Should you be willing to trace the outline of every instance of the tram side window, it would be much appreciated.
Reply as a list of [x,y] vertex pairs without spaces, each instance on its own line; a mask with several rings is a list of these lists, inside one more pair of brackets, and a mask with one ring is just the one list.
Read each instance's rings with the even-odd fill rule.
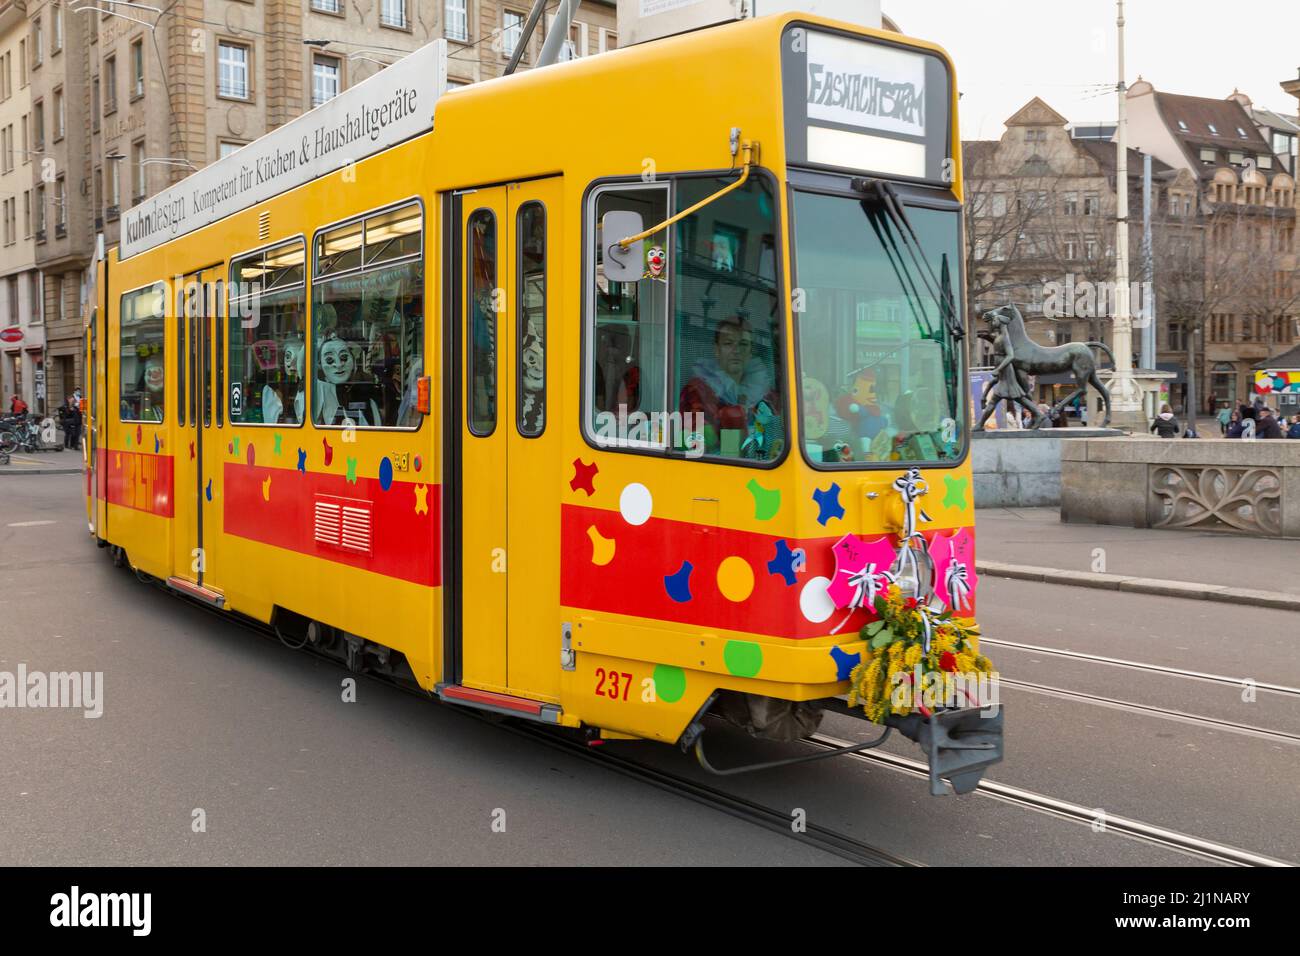
[[166,293],[163,283],[123,295],[120,307],[120,417],[122,421],[160,422],[164,420],[165,364],[164,338]]
[[708,202],[695,212],[644,240],[645,275],[633,284],[606,281],[601,263],[603,247],[619,238],[601,236],[601,218],[613,209],[637,211],[647,229],[715,195],[735,178],[681,177],[669,185],[612,189],[596,194],[594,214],[596,269],[592,319],[592,387],[588,422],[591,435],[601,444],[647,445],[695,457],[768,462],[780,458],[785,448],[783,321],[777,277],[776,198],[767,177],[754,175],[742,187]]
[[540,436],[545,428],[547,327],[546,322],[546,210],[540,202],[528,202],[520,209],[518,215],[518,242],[519,246],[517,307],[518,317],[518,396],[517,423],[520,434],[530,437]]
[[496,222],[491,209],[474,210],[467,223],[468,317],[468,422],[471,432],[478,436],[489,436],[495,428],[497,379],[496,365],[497,347],[497,319],[499,298]]
[[418,380],[423,374],[424,323],[423,212],[418,203],[411,203],[333,228],[316,236],[312,296],[311,400],[313,421],[318,425],[341,426],[349,422],[360,427],[415,428],[422,422],[417,405]]
[[232,261],[229,286],[229,411],[231,423],[301,425],[305,418],[306,386],[306,341],[305,243],[299,240],[253,253]]
[[603,258],[605,246],[623,237],[603,237],[602,219],[612,211],[637,211],[647,227],[664,220],[668,214],[668,185],[605,189],[596,195],[594,214],[594,288],[592,292],[592,320],[590,385],[588,405],[588,429],[603,444],[658,445],[662,443],[658,426],[667,407],[667,366],[666,359],[668,295],[666,260],[662,233],[645,241],[645,276],[636,282],[617,282],[605,278]]

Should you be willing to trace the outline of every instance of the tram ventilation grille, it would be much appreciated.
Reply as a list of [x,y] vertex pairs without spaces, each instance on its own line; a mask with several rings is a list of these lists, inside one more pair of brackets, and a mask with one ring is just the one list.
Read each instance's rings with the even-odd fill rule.
[[314,515],[314,539],[321,545],[349,552],[368,555],[372,554],[372,505],[369,501],[329,496],[316,496]]
[[270,239],[270,215],[269,210],[265,210],[259,213],[258,220],[258,235],[259,241],[264,241]]

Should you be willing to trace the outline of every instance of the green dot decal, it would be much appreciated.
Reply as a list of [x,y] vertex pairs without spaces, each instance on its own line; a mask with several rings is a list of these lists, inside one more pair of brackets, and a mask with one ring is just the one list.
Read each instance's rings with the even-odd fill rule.
[[762,650],[759,644],[753,642],[732,640],[727,642],[724,648],[724,662],[729,672],[735,676],[752,677],[758,674],[762,666]]
[[755,504],[755,519],[762,521],[771,520],[780,509],[781,495],[780,489],[767,489],[760,485],[754,478],[747,483],[746,487],[753,497]]
[[686,674],[681,668],[669,665],[660,664],[655,667],[653,676],[657,698],[668,703],[675,703],[683,697],[686,689]]

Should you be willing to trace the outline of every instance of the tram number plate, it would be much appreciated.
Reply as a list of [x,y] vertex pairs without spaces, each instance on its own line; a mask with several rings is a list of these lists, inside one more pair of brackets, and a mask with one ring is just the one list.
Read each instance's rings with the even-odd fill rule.
[[596,675],[597,683],[595,692],[599,696],[604,696],[612,700],[627,700],[632,681],[632,674],[625,672],[607,671],[603,668],[596,668]]

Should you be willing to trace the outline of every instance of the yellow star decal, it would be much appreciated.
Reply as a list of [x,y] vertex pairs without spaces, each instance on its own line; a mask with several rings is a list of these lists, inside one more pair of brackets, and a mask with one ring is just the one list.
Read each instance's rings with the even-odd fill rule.
[[428,514],[428,508],[427,497],[428,489],[427,485],[421,484],[414,485],[415,499],[415,514]]

